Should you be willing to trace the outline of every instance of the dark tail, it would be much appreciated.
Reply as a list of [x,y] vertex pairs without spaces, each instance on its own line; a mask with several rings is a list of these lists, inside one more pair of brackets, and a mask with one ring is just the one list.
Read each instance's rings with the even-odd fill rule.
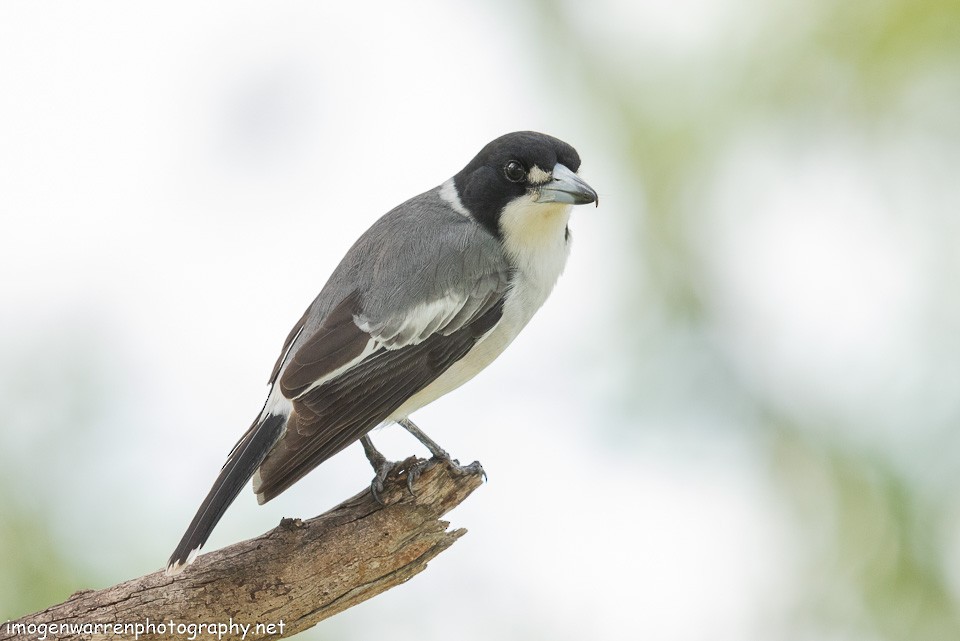
[[282,416],[271,415],[254,425],[234,447],[216,480],[170,558],[166,570],[168,576],[178,574],[186,565],[190,564],[218,522],[281,435],[286,418]]

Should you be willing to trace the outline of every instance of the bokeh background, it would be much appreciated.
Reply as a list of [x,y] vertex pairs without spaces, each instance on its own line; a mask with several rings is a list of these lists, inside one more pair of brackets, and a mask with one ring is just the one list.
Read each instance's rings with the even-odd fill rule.
[[[267,376],[286,334],[353,240],[386,209],[447,179],[494,136],[519,128],[545,131],[573,143],[583,158],[582,173],[601,194],[600,207],[576,210],[572,259],[551,300],[506,354],[474,382],[417,414],[418,423],[458,457],[483,461],[491,479],[449,518],[470,533],[411,582],[319,625],[302,639],[551,639],[940,641],[960,638],[960,256],[960,3],[948,0],[742,0],[359,3],[42,3],[0,2],[0,555],[0,621],[40,609],[79,589],[102,587],[161,568],[234,442],[260,408]],[[311,517],[365,486],[371,471],[355,445],[262,509],[245,491],[216,530],[208,549],[262,533],[285,516]],[[389,426],[374,438],[395,459],[421,450],[402,430]]]

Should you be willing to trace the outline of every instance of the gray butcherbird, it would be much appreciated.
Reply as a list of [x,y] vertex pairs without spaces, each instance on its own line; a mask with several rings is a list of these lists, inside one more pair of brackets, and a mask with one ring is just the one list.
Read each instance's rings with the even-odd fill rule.
[[268,502],[327,459],[359,439],[376,471],[372,491],[381,490],[390,465],[374,448],[366,434],[382,422],[398,422],[424,443],[435,457],[449,461],[449,456],[407,419],[411,413],[465,383],[493,361],[509,345],[547,298],[566,263],[570,245],[569,218],[572,205],[597,202],[597,193],[576,174],[581,160],[573,147],[553,137],[535,132],[515,132],[493,140],[462,170],[440,186],[411,199],[384,215],[357,240],[288,336],[269,380],[270,392],[262,411],[234,448],[169,561],[166,574],[175,574],[191,563],[230,504],[250,477],[259,503]]

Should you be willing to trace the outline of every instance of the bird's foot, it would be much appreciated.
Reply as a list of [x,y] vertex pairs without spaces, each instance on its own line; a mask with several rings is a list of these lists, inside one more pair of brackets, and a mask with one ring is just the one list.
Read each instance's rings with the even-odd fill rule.
[[443,462],[455,475],[481,474],[486,482],[487,476],[480,463],[477,461],[465,466],[460,465],[458,460],[452,459],[448,453],[422,431],[408,418],[404,418],[397,421],[400,425],[414,436],[429,450],[432,455],[430,459],[419,461],[409,468],[407,483],[409,491],[413,494],[413,485],[423,472],[439,462]]
[[363,436],[361,442],[365,453],[375,473],[370,486],[371,494],[377,503],[381,505],[385,504],[382,498],[386,480],[390,474],[396,467],[397,463],[389,460],[373,446],[372,442],[367,436]]
[[413,486],[422,473],[439,463],[445,464],[452,473],[459,476],[472,475],[482,475],[483,480],[487,481],[487,474],[478,460],[468,465],[461,465],[458,460],[450,458],[444,451],[442,456],[434,455],[430,459],[420,460],[408,469],[407,484],[408,490],[412,496],[414,492]]
[[373,497],[376,502],[381,505],[385,505],[382,495],[384,490],[384,484],[388,476],[393,470],[395,466],[395,462],[385,460],[383,466],[376,469],[374,478],[371,481],[370,490]]

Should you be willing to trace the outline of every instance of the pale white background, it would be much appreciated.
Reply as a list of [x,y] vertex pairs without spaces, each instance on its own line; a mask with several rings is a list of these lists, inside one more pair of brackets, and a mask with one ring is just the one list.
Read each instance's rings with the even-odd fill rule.
[[[643,279],[631,273],[637,248],[624,231],[643,215],[643,177],[625,169],[616,153],[618,132],[540,43],[550,28],[516,4],[405,3],[60,3],[7,2],[0,7],[0,376],[6,400],[0,446],[12,492],[49,513],[57,542],[84,568],[98,588],[162,567],[230,448],[262,404],[267,376],[285,336],[353,240],[388,208],[447,179],[496,135],[518,129],[540,129],[572,143],[583,157],[582,174],[601,194],[600,207],[576,209],[572,258],[551,300],[506,354],[471,384],[417,414],[418,424],[461,460],[481,459],[491,478],[449,520],[470,532],[411,582],[322,624],[303,638],[750,640],[772,638],[796,594],[801,545],[752,439],[729,424],[749,419],[691,386],[638,412],[631,401],[636,370],[670,380],[685,363],[634,363],[635,329],[656,322],[657,309],[643,309]],[[715,177],[698,234],[713,282],[705,295],[717,314],[715,342],[735,366],[734,375],[785,403],[858,417],[878,430],[856,436],[898,447],[904,443],[904,413],[933,399],[956,401],[922,385],[934,372],[930,332],[956,328],[956,303],[935,300],[931,281],[958,268],[923,218],[951,210],[949,203],[919,198],[930,190],[957,201],[936,174],[901,188],[928,208],[912,218],[897,217],[875,187],[903,170],[898,147],[885,162],[861,141],[765,131],[762,124],[733,147]],[[750,30],[737,0],[670,3],[611,2],[569,7],[606,46],[611,65],[623,64],[626,50],[676,57],[703,55],[727,29]],[[286,516],[311,517],[365,486],[371,470],[355,445],[264,508],[245,490],[215,532],[208,550],[261,533]],[[373,436],[395,458],[420,450],[413,440],[392,426]],[[86,412],[93,427],[64,441],[51,426],[57,416]]]

